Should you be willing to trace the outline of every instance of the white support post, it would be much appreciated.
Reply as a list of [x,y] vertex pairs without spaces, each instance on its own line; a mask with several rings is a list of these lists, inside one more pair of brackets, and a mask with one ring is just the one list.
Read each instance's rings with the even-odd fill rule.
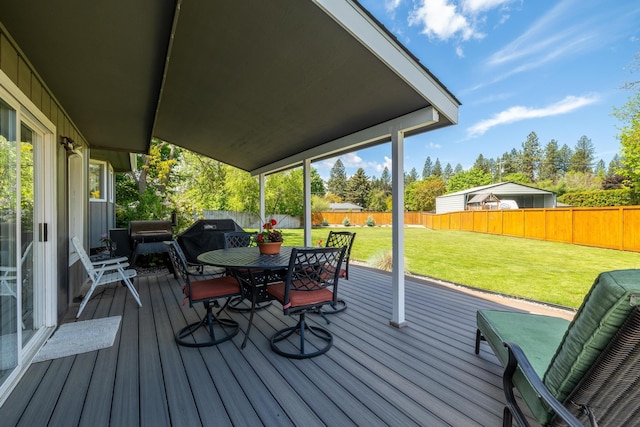
[[304,245],[308,247],[311,246],[312,213],[311,208],[311,159],[305,159],[303,163],[303,167],[304,207]]
[[262,226],[264,221],[266,221],[265,202],[265,192],[266,174],[262,173],[258,175],[259,185],[259,209],[260,223],[258,231],[262,231]]
[[392,317],[390,321],[390,325],[399,328],[406,326],[405,315],[405,293],[404,270],[404,133],[395,127],[391,132],[392,158],[392,259],[393,266],[392,271]]

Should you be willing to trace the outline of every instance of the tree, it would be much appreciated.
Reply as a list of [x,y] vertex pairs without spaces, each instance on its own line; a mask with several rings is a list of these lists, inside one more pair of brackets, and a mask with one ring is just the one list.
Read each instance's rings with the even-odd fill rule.
[[558,143],[555,139],[548,142],[543,151],[542,159],[539,171],[539,180],[546,180],[555,181],[558,177],[560,158]]
[[567,144],[563,144],[559,151],[558,156],[558,173],[560,177],[564,177],[571,169],[571,159],[573,155],[573,151]]
[[590,139],[583,135],[578,141],[570,161],[570,170],[584,173],[591,172],[594,158],[595,149]]
[[540,151],[539,140],[536,133],[532,131],[527,137],[526,141],[522,145],[522,164],[521,172],[525,174],[532,183],[536,178],[538,173],[538,169],[540,161]]
[[490,163],[484,157],[482,154],[479,154],[473,166],[473,168],[480,170],[485,173],[489,174],[491,172]]
[[380,189],[386,192],[391,192],[392,190],[391,176],[387,166],[386,168],[386,165],[382,172],[380,179]]
[[316,195],[318,196],[325,197],[326,191],[323,180],[316,168],[311,168],[310,174],[311,186],[311,191],[312,195]]
[[461,172],[453,175],[450,179],[446,189],[448,193],[460,191],[478,186],[491,184],[492,180],[491,175],[490,175],[472,167],[470,170]]
[[341,199],[345,199],[347,184],[347,177],[344,165],[339,158],[335,163],[331,170],[329,179],[327,183],[327,187],[328,191],[337,196]]
[[437,158],[434,165],[432,172],[433,177],[434,176],[438,176],[438,177],[442,176],[442,169],[441,164],[439,159]]
[[454,174],[455,174],[459,173],[463,171],[463,168],[461,164],[459,163],[457,163],[454,169]]
[[430,157],[428,156],[425,161],[422,174],[422,178],[423,180],[427,178],[432,175],[432,169],[433,167],[432,162]]
[[619,130],[619,137],[621,145],[621,157],[620,162],[622,166],[619,170],[619,173],[629,178],[631,184],[637,193],[640,189],[640,90],[637,90],[633,96],[629,98],[625,105],[619,108],[614,109],[614,116],[623,123]]
[[380,189],[376,189],[371,191],[370,196],[370,201],[368,206],[369,210],[377,212],[383,212],[387,210],[387,201],[388,193]]
[[405,191],[405,203],[409,211],[431,211],[435,210],[435,199],[446,192],[446,186],[444,181],[442,178],[431,176],[425,180],[417,181],[410,184]]
[[409,173],[405,173],[405,186],[409,184],[418,180],[418,174],[414,166]]
[[622,172],[623,167],[619,154],[615,154],[609,164],[608,167],[606,175],[608,176],[612,176],[618,174],[621,170]]
[[450,163],[447,163],[447,164],[444,169],[442,178],[444,179],[445,183],[448,182],[449,179],[453,174],[454,173],[452,167]]
[[366,175],[363,168],[359,168],[355,174],[349,178],[347,183],[346,200],[362,207],[366,207],[369,205],[370,189],[370,184],[369,179]]

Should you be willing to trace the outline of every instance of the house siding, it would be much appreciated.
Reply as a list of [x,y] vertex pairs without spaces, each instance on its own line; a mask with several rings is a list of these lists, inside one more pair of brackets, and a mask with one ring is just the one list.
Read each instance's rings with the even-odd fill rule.
[[[69,117],[42,80],[6,30],[4,26],[0,21],[0,68],[7,76],[24,94],[56,127],[56,140],[59,141],[62,135],[70,137],[77,143],[81,143],[84,147],[88,146],[87,142],[74,125]],[[57,315],[59,319],[65,314],[74,295],[78,293],[85,280],[84,276],[76,271],[81,267],[77,262],[74,266],[68,267],[69,257],[68,215],[67,158],[65,150],[60,144],[56,146],[56,187],[57,195],[56,204],[58,236],[57,247],[58,259],[56,285],[58,301],[57,306]]]

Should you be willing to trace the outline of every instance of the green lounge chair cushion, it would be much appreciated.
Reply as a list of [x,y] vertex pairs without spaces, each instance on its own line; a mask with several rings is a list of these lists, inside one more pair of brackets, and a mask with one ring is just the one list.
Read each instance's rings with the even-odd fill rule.
[[[523,350],[539,377],[542,378],[559,346],[570,322],[562,318],[518,312],[491,310],[478,310],[477,315],[477,326],[500,360],[503,366],[507,364],[508,352],[503,342],[508,341],[517,343]],[[514,374],[514,383],[536,419],[541,420],[549,418],[549,410],[538,398],[533,388],[519,370]]]
[[569,395],[627,318],[636,304],[636,295],[640,296],[640,270],[617,270],[619,271],[606,272],[599,275],[568,328],[562,345],[551,362],[543,380],[546,385],[559,401],[563,402]]

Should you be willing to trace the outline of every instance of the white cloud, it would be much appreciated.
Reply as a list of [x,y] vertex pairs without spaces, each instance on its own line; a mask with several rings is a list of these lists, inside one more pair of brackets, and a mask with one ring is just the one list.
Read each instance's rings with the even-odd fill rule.
[[529,119],[559,115],[568,113],[577,109],[594,103],[598,101],[598,96],[579,97],[573,96],[568,96],[558,102],[542,108],[532,108],[520,106],[515,106],[494,115],[492,118],[481,121],[468,128],[467,133],[468,138],[478,137],[484,134],[492,128],[501,125]]
[[396,10],[399,6],[402,0],[385,0],[385,8],[387,12],[392,12]]
[[361,167],[363,162],[361,157],[358,156],[357,152],[351,152],[353,153],[348,153],[340,156],[340,158],[345,167]]
[[446,41],[452,38],[458,38],[464,41],[474,38],[483,38],[484,34],[476,30],[468,20],[458,9],[455,3],[450,2],[450,0],[420,0],[417,6],[411,13],[409,17],[409,25],[422,25],[421,32],[431,38],[440,39]]
[[385,167],[387,168],[390,173],[392,169],[392,159],[387,156],[384,156],[384,162],[382,163],[376,163],[372,165],[378,174],[379,174],[383,171]]
[[442,147],[441,145],[436,143],[430,142],[429,141],[427,148],[436,149],[438,149]]
[[514,0],[463,0],[462,3],[462,9],[466,12],[475,14],[481,12],[485,12],[495,8],[501,7],[507,4],[512,2]]

